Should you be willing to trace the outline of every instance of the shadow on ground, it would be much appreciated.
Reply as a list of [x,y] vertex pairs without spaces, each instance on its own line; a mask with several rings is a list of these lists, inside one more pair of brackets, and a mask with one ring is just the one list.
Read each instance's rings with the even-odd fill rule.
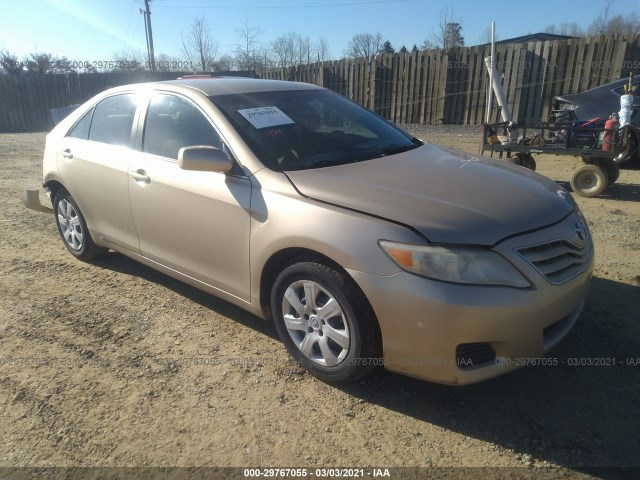
[[[514,373],[475,385],[456,387],[433,384],[377,369],[356,384],[342,388],[346,393],[407,416],[529,455],[534,458],[588,473],[595,467],[634,467],[640,469],[640,450],[638,446],[640,391],[640,327],[638,323],[637,307],[640,303],[640,287],[624,284],[601,278],[594,278],[591,291],[584,311],[576,326],[563,342],[547,356],[558,358],[558,366],[526,367]],[[136,276],[164,286],[197,303],[271,338],[277,338],[271,323],[260,319],[231,304],[146,267],[119,254],[112,254],[95,262],[96,266]],[[598,471],[597,475],[603,478],[622,478],[627,472],[613,471]]]
[[[640,303],[640,288],[595,277],[585,310],[572,332],[549,356],[558,358],[560,365],[553,367],[527,367],[511,374],[478,384],[464,387],[451,387],[432,384],[382,371],[376,372],[364,383],[345,390],[368,401],[423,421],[530,455],[535,459],[544,460],[580,471],[588,471],[593,467],[640,467],[640,450],[638,446],[640,391],[640,349],[637,307]],[[621,478],[616,471],[598,473],[604,478]]]
[[125,256],[118,253],[110,252],[110,253],[93,261],[92,264],[98,267],[117,272],[135,276],[140,278],[163,286],[207,308],[212,310],[262,334],[274,339],[278,339],[277,334],[271,323],[264,320],[230,303],[148,267]]

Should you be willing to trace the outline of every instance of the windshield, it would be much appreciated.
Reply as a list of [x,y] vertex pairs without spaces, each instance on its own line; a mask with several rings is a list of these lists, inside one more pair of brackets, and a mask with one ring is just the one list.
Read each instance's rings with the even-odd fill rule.
[[324,90],[305,90],[301,91],[284,91],[226,95],[211,97],[212,102],[224,113],[259,159],[269,168],[275,171],[308,169],[357,162],[394,154],[416,148],[423,143],[378,116],[337,94]]

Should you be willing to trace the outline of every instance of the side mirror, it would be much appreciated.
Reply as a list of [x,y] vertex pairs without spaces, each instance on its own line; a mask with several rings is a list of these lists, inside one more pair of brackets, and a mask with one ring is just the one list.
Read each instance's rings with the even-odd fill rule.
[[191,146],[181,148],[178,153],[178,163],[180,168],[184,170],[195,171],[202,171],[224,173],[228,173],[233,167],[233,163],[224,152],[217,148],[209,146]]

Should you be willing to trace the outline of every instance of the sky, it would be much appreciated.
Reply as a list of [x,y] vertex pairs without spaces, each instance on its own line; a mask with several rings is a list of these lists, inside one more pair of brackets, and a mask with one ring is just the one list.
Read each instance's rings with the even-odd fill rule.
[[[479,43],[483,33],[495,20],[498,40],[541,31],[551,23],[573,22],[586,28],[602,11],[605,0],[552,0],[492,2],[473,0],[442,1],[430,0],[151,0],[151,17],[155,52],[181,59],[181,35],[187,32],[194,17],[205,16],[221,53],[233,51],[240,42],[238,31],[243,25],[259,26],[262,32],[258,39],[266,46],[278,36],[291,32],[308,35],[313,43],[323,36],[328,39],[331,58],[343,57],[348,43],[355,34],[380,32],[397,50],[403,45],[410,49],[415,44],[419,45],[437,29],[443,11],[448,9],[462,26],[462,33],[468,46]],[[37,51],[66,57],[72,60],[93,62],[113,59],[115,54],[135,50],[146,53],[145,29],[140,9],[145,7],[143,0],[0,0],[0,48],[22,57],[31,52]],[[640,0],[613,0],[611,15],[622,14],[629,11],[640,12]]]

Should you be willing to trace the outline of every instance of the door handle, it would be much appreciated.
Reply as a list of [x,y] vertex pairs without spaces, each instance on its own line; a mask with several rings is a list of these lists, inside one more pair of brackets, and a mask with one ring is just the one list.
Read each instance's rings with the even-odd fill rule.
[[73,158],[73,154],[72,154],[70,149],[67,149],[62,152],[62,157],[66,159],[71,159]]
[[141,182],[146,184],[150,183],[150,177],[146,175],[146,173],[143,169],[139,169],[137,170],[131,170],[129,171],[129,175],[137,181],[135,182]]

